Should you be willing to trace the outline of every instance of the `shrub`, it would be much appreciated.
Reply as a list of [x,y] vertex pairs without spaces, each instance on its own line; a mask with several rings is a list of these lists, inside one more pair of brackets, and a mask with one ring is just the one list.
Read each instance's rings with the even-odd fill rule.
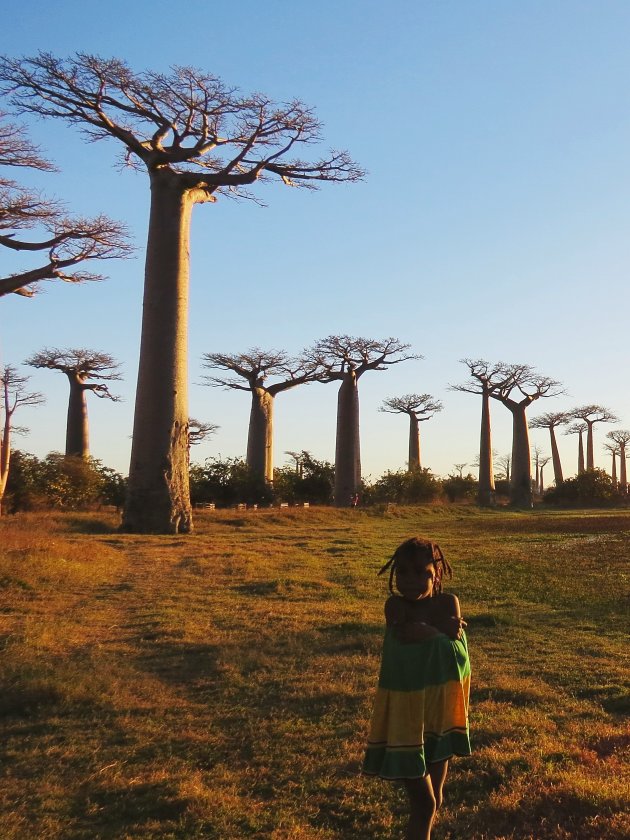
[[613,483],[611,477],[603,471],[598,469],[584,471],[585,472],[573,478],[567,479],[557,486],[549,489],[545,492],[543,498],[545,503],[555,505],[580,506],[598,506],[619,504],[628,499],[626,494],[618,490]]
[[442,486],[445,494],[450,502],[453,502],[476,498],[478,490],[478,482],[470,473],[466,476],[454,475],[450,475],[445,479],[442,480]]
[[429,469],[418,468],[410,472],[403,470],[387,472],[371,485],[364,487],[364,501],[379,503],[388,502],[408,504],[427,502],[436,498],[441,493],[441,483],[434,477]]
[[274,497],[273,489],[261,478],[253,474],[244,460],[237,458],[228,458],[224,460],[217,458],[209,458],[204,465],[190,465],[190,482],[191,500],[193,504],[206,503],[214,503],[218,506],[228,506],[239,503],[256,504],[270,504]]

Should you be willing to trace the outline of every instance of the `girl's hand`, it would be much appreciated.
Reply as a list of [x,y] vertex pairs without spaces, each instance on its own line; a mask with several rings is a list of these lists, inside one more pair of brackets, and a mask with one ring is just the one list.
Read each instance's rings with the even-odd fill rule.
[[463,629],[468,625],[461,616],[454,615],[441,620],[439,623],[439,629],[453,640],[458,640],[462,638]]

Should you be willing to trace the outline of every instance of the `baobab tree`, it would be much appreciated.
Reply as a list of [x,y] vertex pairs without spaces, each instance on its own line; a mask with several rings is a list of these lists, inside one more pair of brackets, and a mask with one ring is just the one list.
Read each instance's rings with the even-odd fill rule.
[[613,486],[617,488],[617,477],[616,460],[618,455],[620,455],[620,448],[617,444],[610,442],[612,443],[604,443],[603,449],[611,455],[611,478]]
[[321,127],[312,110],[296,100],[280,105],[259,94],[244,97],[212,75],[186,67],[175,67],[167,74],[155,72],[137,74],[123,61],[79,53],[66,61],[43,53],[23,59],[4,58],[0,63],[0,79],[18,111],[62,119],[83,129],[91,141],[111,137],[122,143],[126,162],[148,171],[151,190],[140,357],[128,491],[121,527],[128,532],[188,533],[192,528],[188,473],[187,336],[190,220],[194,204],[216,201],[217,195],[253,198],[247,187],[276,178],[286,185],[314,188],[318,182],[356,181],[364,174],[345,151],[334,151],[312,162],[288,156],[320,140]]
[[532,419],[529,424],[530,428],[548,429],[550,434],[551,456],[554,473],[555,486],[559,486],[563,480],[563,476],[561,462],[555,432],[556,428],[569,422],[571,415],[567,412],[549,412]]
[[541,486],[542,482],[541,477],[542,469],[541,465],[544,460],[545,465],[551,459],[544,454],[542,450],[537,444],[532,447],[533,456],[532,454],[532,461],[535,467],[535,479],[534,484],[535,490],[538,494],[542,493]]
[[505,478],[509,485],[511,474],[510,476],[511,469],[511,464],[512,460],[511,453],[507,453],[497,458],[496,462],[499,467],[503,469],[505,476]]
[[626,462],[627,454],[626,449],[630,440],[630,430],[612,430],[605,435],[610,441],[618,447],[619,461],[620,465],[619,474],[619,483],[622,490],[627,493],[628,482],[627,481],[627,467]]
[[531,467],[528,426],[526,412],[531,403],[540,398],[546,398],[562,394],[562,389],[559,382],[536,372],[530,365],[512,364],[504,367],[505,383],[491,392],[490,397],[500,402],[512,413],[513,423],[512,458],[512,472],[510,486],[510,504],[521,507],[531,507],[533,502],[532,497]]
[[[126,230],[123,225],[103,215],[90,219],[70,217],[61,202],[44,198],[41,194],[0,176],[0,246],[11,251],[43,254],[47,256],[35,267],[0,277],[0,296],[13,293],[32,298],[40,281],[58,279],[71,283],[105,279],[103,275],[85,270],[85,262],[125,257],[131,253]],[[50,171],[55,169],[30,141],[23,127],[7,121],[4,115],[0,113],[0,167],[14,167]],[[24,238],[20,231],[37,229],[39,236]]]
[[603,422],[607,423],[612,422],[616,422],[618,419],[611,411],[604,407],[596,404],[592,404],[573,409],[570,413],[571,419],[580,420],[586,424],[587,430],[586,461],[586,470],[594,470],[594,451],[593,428],[595,423]]
[[411,472],[421,468],[420,429],[420,423],[429,419],[444,408],[442,403],[428,394],[408,394],[400,397],[396,397],[385,400],[379,410],[386,413],[406,414],[409,418],[408,472]]
[[11,435],[18,430],[13,421],[15,412],[21,407],[38,405],[44,402],[44,396],[38,392],[29,392],[26,387],[30,377],[19,375],[15,366],[7,365],[0,372],[0,386],[2,393],[0,404],[0,412],[3,416],[0,434],[0,515],[2,511],[2,504],[9,475],[11,447]]
[[381,371],[401,362],[422,357],[407,352],[411,346],[391,337],[381,340],[343,335],[332,335],[318,342],[306,354],[311,363],[324,371],[321,382],[340,381],[338,394],[335,460],[335,479],[334,502],[337,507],[348,507],[360,489],[361,475],[359,406],[358,382],[366,371]]
[[583,436],[588,427],[586,423],[578,422],[580,423],[573,423],[566,429],[565,434],[570,435],[574,434],[578,435],[578,453],[577,476],[581,475],[585,471],[584,442]]
[[[205,368],[223,370],[234,375],[225,377],[217,376],[204,376],[205,383],[214,386],[251,392],[251,405],[247,446],[247,464],[253,474],[269,483],[273,483],[273,412],[275,399],[278,394],[303,384],[321,379],[323,368],[302,358],[292,358],[284,351],[273,350],[265,351],[258,348],[253,348],[244,353],[231,355],[216,353],[203,354]],[[266,379],[273,376],[277,381],[269,384]]]
[[543,496],[544,490],[544,479],[543,475],[544,471],[544,467],[548,464],[551,459],[551,456],[543,456],[539,461],[540,472],[539,479],[539,494]]
[[495,502],[495,490],[491,436],[490,395],[497,389],[505,388],[511,374],[509,369],[504,363],[500,362],[493,365],[482,359],[475,360],[467,358],[460,360],[468,369],[470,378],[468,382],[455,386],[451,386],[451,390],[481,395],[482,402],[479,459],[478,503],[482,506],[493,506]]
[[189,418],[188,431],[188,440],[189,446],[199,445],[217,432],[220,427],[216,424],[203,422],[193,418]]
[[70,387],[67,418],[65,455],[89,458],[89,431],[88,412],[86,394],[91,391],[95,396],[119,402],[119,397],[110,392],[107,382],[121,379],[118,364],[111,355],[83,348],[61,350],[46,348],[27,359],[24,363],[36,368],[45,368],[62,372],[66,375]]

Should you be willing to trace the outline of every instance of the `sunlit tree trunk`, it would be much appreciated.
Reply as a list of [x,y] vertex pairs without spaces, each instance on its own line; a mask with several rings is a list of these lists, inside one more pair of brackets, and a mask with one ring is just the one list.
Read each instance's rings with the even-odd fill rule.
[[352,497],[359,491],[361,477],[358,380],[354,370],[349,370],[344,375],[338,394],[335,470],[335,486],[334,495],[335,505],[339,507],[350,506]]
[[181,186],[176,176],[167,171],[151,173],[151,207],[146,262],[141,345],[128,492],[123,516],[122,529],[129,532],[184,533],[192,529],[188,468],[187,334],[189,270],[189,231],[193,199]]
[[578,475],[582,475],[585,471],[584,456],[584,452],[583,431],[581,430],[579,431],[578,450]]
[[76,456],[84,458],[89,458],[89,431],[87,403],[85,390],[79,376],[75,374],[68,374],[70,390],[67,419],[66,440],[66,447],[65,452],[66,456]]
[[587,436],[586,459],[586,470],[594,470],[594,456],[593,423],[586,420],[587,426]]
[[481,506],[493,506],[496,499],[493,466],[491,435],[490,400],[488,388],[484,387],[482,395],[482,409],[480,439],[479,476],[478,501]]
[[613,486],[617,487],[617,481],[616,458],[616,453],[612,451],[611,477]]
[[9,407],[9,395],[8,384],[5,378],[3,385],[3,394],[2,398],[4,419],[2,436],[0,440],[0,516],[2,513],[2,504],[9,474],[10,460],[10,447],[11,417]]
[[620,486],[624,491],[627,487],[627,478],[626,455],[626,447],[624,443],[620,443],[620,447],[619,460],[620,460],[619,481]]
[[558,486],[563,482],[563,476],[561,462],[554,427],[550,426],[549,430],[550,434],[550,442],[555,484]]
[[274,397],[263,388],[253,388],[252,393],[252,399],[248,437],[247,452],[247,464],[252,472],[269,483],[273,483],[273,417]]
[[414,414],[410,413],[409,416],[410,425],[409,430],[409,449],[408,468],[409,472],[416,470],[421,468],[420,439],[420,422]]
[[528,426],[525,407],[517,405],[513,408],[508,406],[512,412],[513,418],[512,472],[510,484],[510,503],[518,507],[529,508],[533,506],[531,465]]

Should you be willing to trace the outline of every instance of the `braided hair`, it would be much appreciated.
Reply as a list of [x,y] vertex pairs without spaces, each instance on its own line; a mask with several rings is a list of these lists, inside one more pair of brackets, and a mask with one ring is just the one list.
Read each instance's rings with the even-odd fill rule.
[[442,581],[444,574],[447,578],[452,578],[452,569],[438,544],[420,537],[412,537],[401,544],[395,551],[391,558],[383,565],[377,574],[380,576],[389,570],[389,591],[394,595],[393,582],[395,573],[397,568],[406,561],[420,560],[432,562],[435,567],[435,578],[433,586],[433,592],[438,595],[442,590]]

